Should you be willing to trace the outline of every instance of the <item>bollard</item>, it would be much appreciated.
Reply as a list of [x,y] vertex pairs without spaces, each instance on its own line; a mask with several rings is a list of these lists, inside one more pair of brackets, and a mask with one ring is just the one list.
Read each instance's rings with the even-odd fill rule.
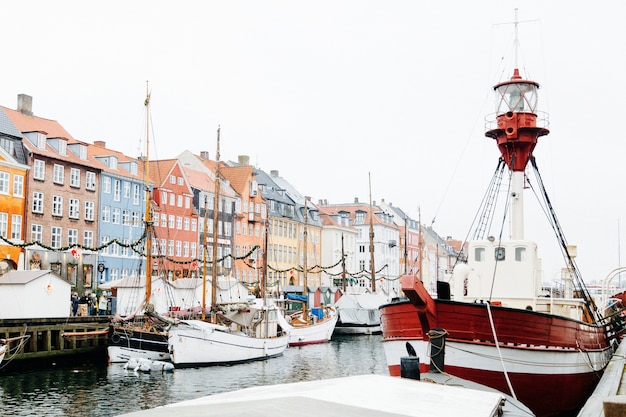
[[433,328],[427,333],[430,338],[431,349],[430,354],[430,371],[434,373],[444,373],[445,353],[445,340],[448,332],[444,329],[437,328]]
[[404,378],[412,379],[416,380],[420,380],[420,362],[418,357],[414,356],[409,356],[405,357],[401,357],[401,377]]

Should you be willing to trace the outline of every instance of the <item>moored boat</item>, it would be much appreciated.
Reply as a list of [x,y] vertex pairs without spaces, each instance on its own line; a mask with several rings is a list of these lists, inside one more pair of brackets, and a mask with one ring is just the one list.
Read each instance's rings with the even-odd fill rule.
[[[413,352],[418,356],[423,370],[429,366],[433,350],[445,349],[445,372],[486,385],[514,396],[525,404],[539,417],[576,413],[593,391],[619,342],[623,326],[619,314],[600,312],[588,291],[575,263],[576,249],[567,243],[543,185],[532,153],[540,137],[548,134],[546,115],[538,110],[538,83],[522,78],[515,67],[512,78],[494,86],[497,102],[495,118],[489,119],[485,135],[495,140],[501,153],[501,158],[491,184],[493,188],[484,200],[473,240],[466,246],[464,262],[458,263],[449,281],[438,283],[439,294],[433,299],[418,276],[402,276],[402,290],[406,295],[380,307],[383,335],[383,343],[390,374],[399,376],[401,358]],[[551,215],[551,226],[556,232],[565,263],[562,273],[565,291],[559,293],[542,288],[541,265],[536,242],[524,239],[523,220],[523,194],[529,181],[525,171],[530,164],[546,204],[545,211]],[[505,215],[510,222],[511,232],[508,240],[485,235],[488,230],[501,183],[508,192]],[[508,167],[508,182],[502,178]]]

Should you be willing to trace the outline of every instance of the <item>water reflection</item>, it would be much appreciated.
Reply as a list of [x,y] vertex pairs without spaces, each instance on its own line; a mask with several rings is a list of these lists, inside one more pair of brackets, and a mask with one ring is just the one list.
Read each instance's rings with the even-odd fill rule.
[[112,416],[222,392],[255,386],[315,380],[366,374],[388,374],[380,336],[340,336],[325,344],[288,348],[281,357],[239,365],[177,370],[171,373],[142,374],[124,370],[122,364],[113,364],[108,366],[85,364],[48,370],[0,375],[0,412],[5,415],[18,416]]

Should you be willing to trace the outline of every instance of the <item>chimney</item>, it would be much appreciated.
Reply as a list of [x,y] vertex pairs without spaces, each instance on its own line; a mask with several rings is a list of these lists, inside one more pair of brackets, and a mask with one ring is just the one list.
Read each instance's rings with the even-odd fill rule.
[[279,171],[277,170],[271,170],[270,173],[271,176],[274,177],[279,177]]
[[94,141],[93,145],[102,148],[106,148],[106,143],[105,141],[101,141],[97,140],[99,141]]
[[358,197],[355,197],[354,199],[354,203],[359,203],[359,201]]
[[209,152],[207,151],[201,151],[200,154],[200,158],[203,160],[209,160]]
[[238,163],[241,165],[249,165],[249,156],[245,155],[239,155],[238,158]]
[[24,94],[18,94],[18,105],[17,110],[21,112],[23,114],[29,116],[33,116],[32,109],[32,97],[28,95]]

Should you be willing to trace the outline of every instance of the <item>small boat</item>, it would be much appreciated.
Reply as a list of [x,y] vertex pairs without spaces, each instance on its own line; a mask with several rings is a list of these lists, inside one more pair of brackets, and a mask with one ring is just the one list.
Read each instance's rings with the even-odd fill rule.
[[288,329],[289,333],[289,346],[298,346],[312,344],[326,343],[330,341],[334,332],[338,319],[338,315],[333,307],[327,306],[312,309],[309,311],[306,307],[306,301],[289,299],[283,302],[299,303],[303,306],[301,310],[290,314],[286,313],[279,315],[279,322],[283,328]]
[[378,293],[362,292],[346,292],[335,304],[338,314],[338,321],[334,333],[346,335],[369,335],[382,333],[379,307],[388,301],[386,297]]
[[[406,275],[401,278],[404,296],[380,307],[383,332],[383,345],[390,375],[400,375],[401,358],[411,352],[415,352],[425,370],[433,353],[446,348],[446,373],[483,384],[516,397],[539,417],[576,413],[593,391],[619,343],[624,327],[619,313],[600,311],[588,291],[575,263],[576,248],[568,245],[542,183],[532,152],[540,137],[548,134],[547,115],[537,109],[539,83],[522,77],[515,67],[512,77],[495,85],[496,114],[488,119],[486,136],[494,140],[502,154],[485,200],[472,239],[464,250],[466,259],[456,265],[449,281],[437,281],[437,296],[431,296],[419,276]],[[564,290],[560,293],[544,289],[541,282],[541,264],[536,243],[523,237],[523,194],[531,188],[527,166],[532,166],[539,190],[546,204],[543,211],[551,215],[550,226],[556,233],[564,260]],[[509,195],[503,210],[506,220],[493,223],[510,226],[510,239],[488,235],[498,195]]]

